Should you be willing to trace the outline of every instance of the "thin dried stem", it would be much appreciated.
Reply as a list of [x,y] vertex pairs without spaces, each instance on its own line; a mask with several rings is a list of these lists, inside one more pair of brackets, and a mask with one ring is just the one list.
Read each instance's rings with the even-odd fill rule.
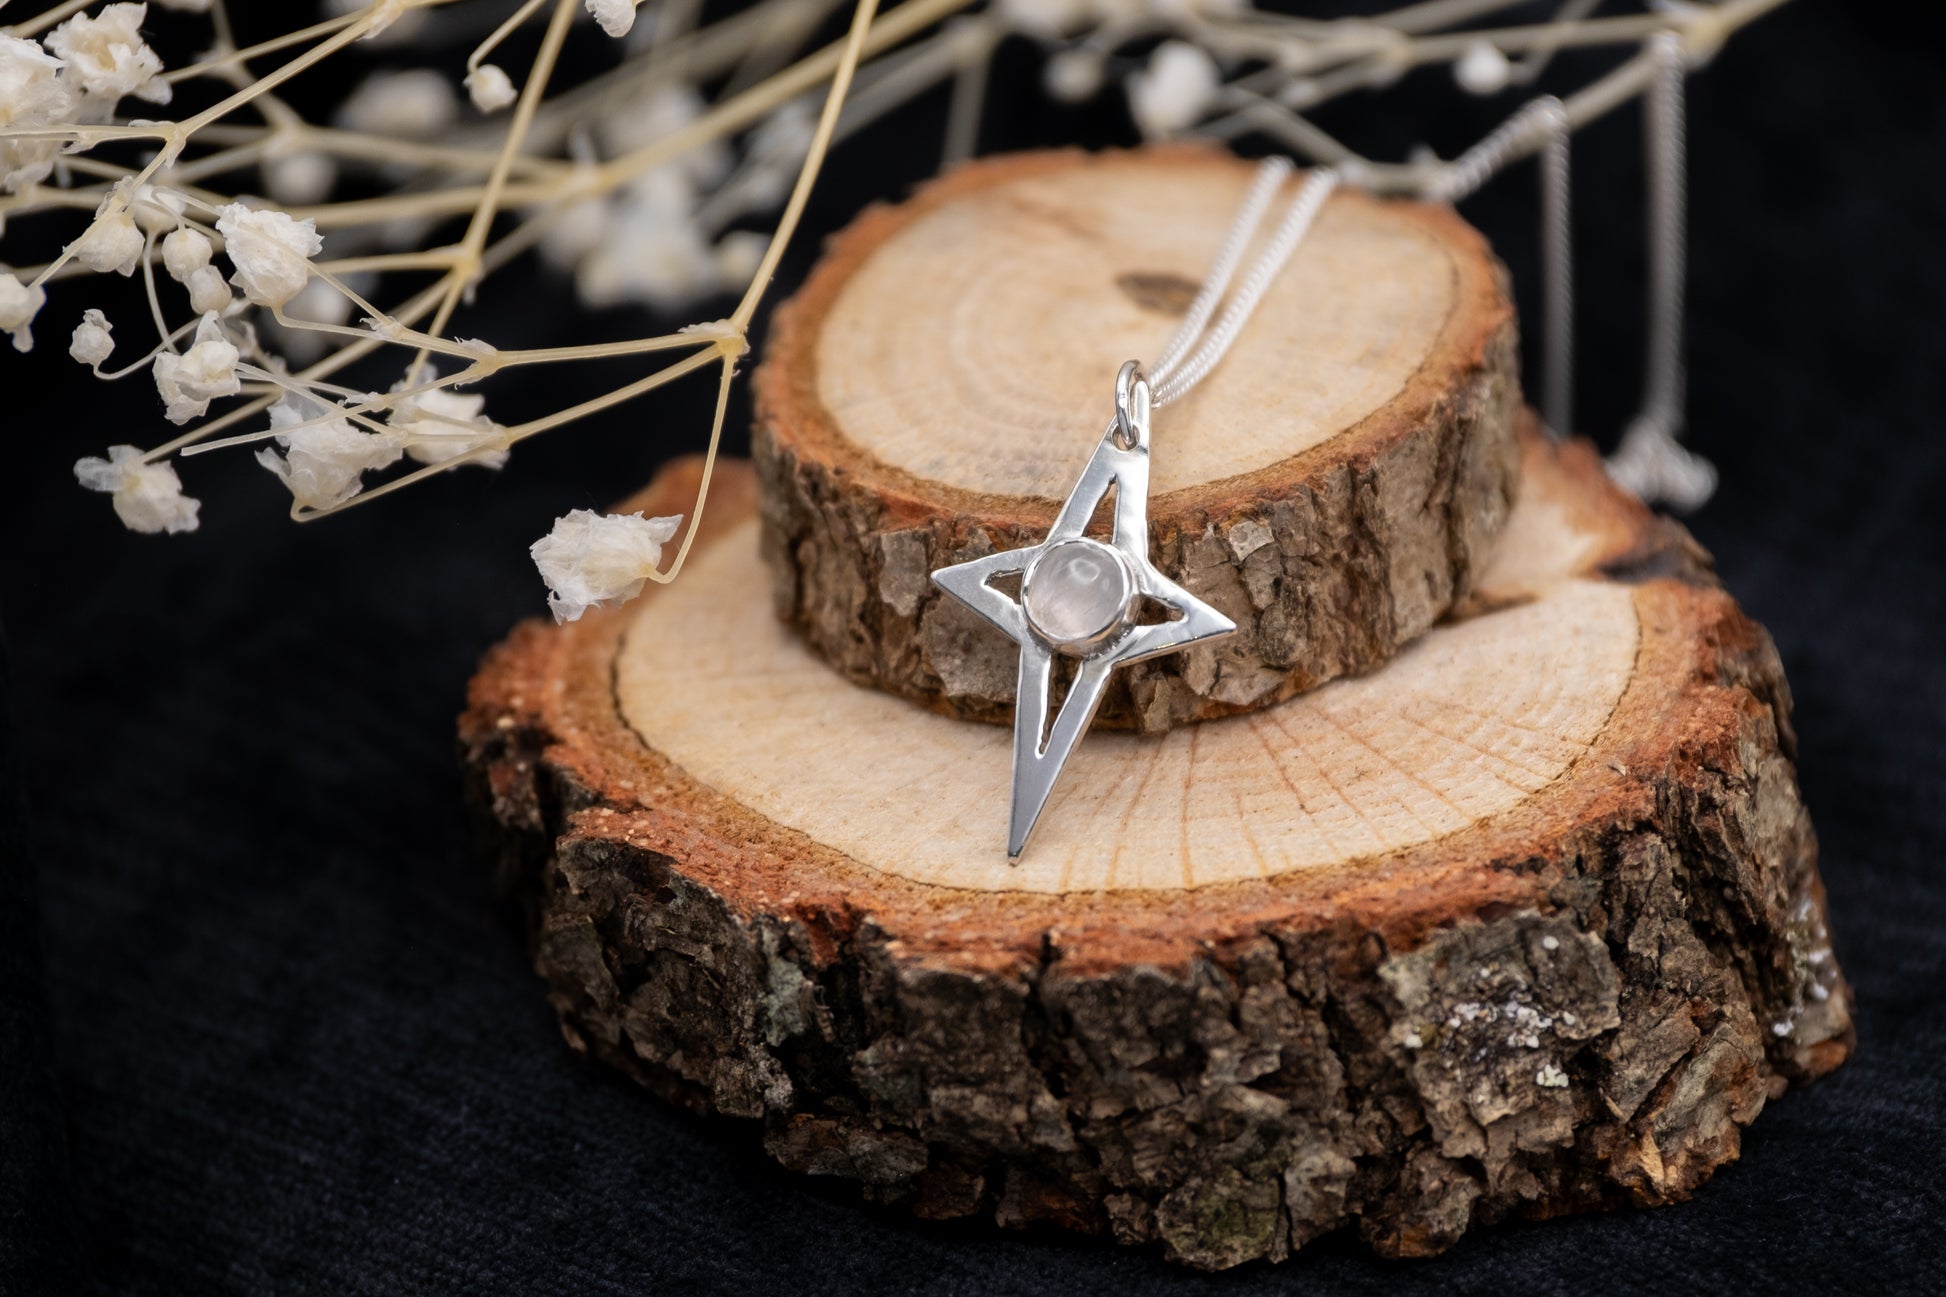
[[[317,292],[292,313],[259,297],[228,311],[225,326],[245,355],[243,400],[145,453],[149,460],[297,435],[342,420],[381,432],[402,409],[465,452],[394,477],[332,508],[293,507],[301,521],[334,513],[599,413],[711,365],[720,378],[702,485],[681,545],[658,582],[680,571],[704,508],[732,382],[755,319],[833,146],[940,86],[949,88],[940,157],[949,166],[976,153],[994,49],[1016,30],[1080,58],[1124,65],[1158,39],[1199,46],[1213,62],[1215,87],[1186,109],[1164,105],[1152,134],[1267,138],[1373,191],[1458,201],[1510,166],[1541,156],[1547,407],[1555,423],[1570,419],[1572,330],[1567,158],[1570,133],[1648,93],[1662,139],[1685,72],[1784,0],[1726,0],[1595,15],[1599,0],[1556,0],[1549,21],[1508,22],[1534,12],[1511,0],[1426,0],[1365,18],[1323,20],[1192,3],[1109,16],[1061,35],[1004,6],[956,18],[973,0],[906,0],[880,15],[876,0],[857,0],[842,39],[804,51],[843,0],[764,0],[712,21],[700,0],[672,0],[640,15],[654,28],[611,69],[564,88],[555,84],[583,0],[501,0],[490,14],[468,0],[384,0],[238,48],[224,0],[211,2],[206,55],[155,78],[163,87],[214,86],[208,106],[175,120],[135,121],[92,106],[67,118],[25,115],[0,131],[0,162],[61,152],[51,178],[31,169],[0,192],[0,218],[93,222],[49,262],[11,273],[29,293],[82,280],[110,259],[139,272],[157,348],[104,380],[142,371],[196,330],[197,320],[172,328],[156,270],[168,229],[197,231],[220,256],[237,257],[216,228],[268,204],[238,196],[260,186],[308,200],[273,208],[324,233],[329,250],[306,264]],[[307,121],[279,96],[297,76],[350,62],[379,25],[443,8],[439,38],[465,32],[469,74],[547,10],[536,52],[507,115],[461,122],[429,139]],[[1502,56],[1500,80],[1460,79],[1480,93],[1533,83],[1561,50],[1613,48],[1630,54],[1573,91],[1530,99],[1484,140],[1452,161],[1372,159],[1310,120],[1311,107],[1356,92],[1381,90],[1412,69],[1476,58],[1483,47]],[[533,251],[574,266],[584,299],[615,292],[672,308],[710,291],[740,290],[728,319],[651,337],[505,350],[461,338],[453,327],[481,281]],[[507,429],[453,411],[478,410],[478,397],[454,395],[512,368],[690,352],[615,387]],[[1681,256],[1657,256],[1645,412],[1671,435],[1680,425]],[[1680,217],[1679,153],[1656,152],[1656,250],[1666,252]],[[378,356],[402,356],[405,378],[384,395],[333,379]],[[280,429],[239,430],[285,395],[322,402],[324,414]],[[35,39],[84,13],[86,0],[60,0],[0,31]],[[265,336],[304,365],[287,371],[245,329],[246,311],[276,327]],[[782,203],[768,237],[733,225]],[[339,170],[359,180],[358,196],[339,196]],[[199,291],[217,301],[228,291],[204,278]],[[821,92],[815,126],[802,121]],[[186,283],[194,266],[168,265]]]

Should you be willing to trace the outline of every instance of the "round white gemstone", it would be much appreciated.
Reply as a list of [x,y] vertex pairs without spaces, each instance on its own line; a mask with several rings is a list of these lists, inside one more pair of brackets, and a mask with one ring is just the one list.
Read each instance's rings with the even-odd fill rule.
[[1028,620],[1039,635],[1060,648],[1085,648],[1114,630],[1123,621],[1133,593],[1131,577],[1119,555],[1107,546],[1085,538],[1063,541],[1047,549],[1033,565],[1024,582],[1021,600]]

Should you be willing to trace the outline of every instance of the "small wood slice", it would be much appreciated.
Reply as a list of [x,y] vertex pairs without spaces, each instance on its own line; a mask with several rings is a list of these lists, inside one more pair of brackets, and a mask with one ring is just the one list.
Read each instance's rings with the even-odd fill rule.
[[[1009,721],[1016,676],[1010,643],[929,583],[934,568],[1041,539],[1111,415],[1114,376],[1124,360],[1157,356],[1197,291],[1253,177],[1254,166],[1216,151],[1179,147],[1094,155],[1071,151],[1010,156],[963,167],[898,206],[871,209],[835,239],[805,288],[779,312],[755,386],[766,549],[781,615],[845,675],[960,717]],[[1515,326],[1498,267],[1482,238],[1448,209],[1336,192],[1216,373],[1156,416],[1149,518],[1156,565],[1239,623],[1236,637],[1119,672],[1099,723],[1159,732],[1183,721],[1262,708],[1327,680],[1380,666],[1463,597],[1505,519],[1517,470]]]
[[[1527,438],[1523,489],[1500,551],[1465,604],[1387,667],[1268,709],[1153,736],[1094,734],[1078,750],[1022,865],[1005,863],[1008,736],[846,684],[750,596],[762,581],[754,475],[730,464],[682,581],[564,628],[526,624],[487,659],[461,726],[466,762],[505,875],[532,906],[536,958],[569,1040],[682,1104],[760,1122],[768,1151],[790,1168],[858,1180],[870,1196],[931,1217],[982,1215],[1104,1233],[1204,1268],[1282,1256],[1321,1233],[1350,1225],[1387,1256],[1431,1254],[1485,1221],[1682,1199],[1738,1152],[1741,1128],[1789,1084],[1828,1072],[1851,1050],[1849,992],[1832,955],[1810,824],[1795,786],[1788,692],[1771,642],[1716,585],[1694,543],[1607,484],[1593,451]],[[698,468],[683,463],[624,508],[686,509]]]

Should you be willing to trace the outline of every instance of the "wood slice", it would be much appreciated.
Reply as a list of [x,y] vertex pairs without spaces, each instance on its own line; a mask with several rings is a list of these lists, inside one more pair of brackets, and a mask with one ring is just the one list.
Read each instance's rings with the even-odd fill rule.
[[[1117,367],[1159,354],[1204,277],[1254,175],[1254,166],[1216,151],[1176,147],[1095,155],[1071,151],[1017,155],[962,167],[900,206],[873,208],[837,237],[803,290],[779,312],[755,385],[765,544],[780,614],[846,676],[964,718],[1010,721],[1016,675],[1011,644],[929,583],[934,568],[1041,539],[1109,417]],[[1327,680],[1380,666],[1463,597],[1506,518],[1515,472],[1516,329],[1499,268],[1481,237],[1449,210],[1338,191],[1213,376],[1156,417],[1150,509],[1152,550],[1159,568],[1238,622],[1238,636],[1119,672],[1099,723],[1148,730],[1266,706]]]
[[[1204,1268],[1282,1256],[1321,1233],[1350,1225],[1384,1255],[1427,1255],[1497,1218],[1681,1200],[1738,1152],[1741,1128],[1788,1085],[1833,1069],[1852,1048],[1848,989],[1831,954],[1811,826],[1795,788],[1788,692],[1770,640],[1716,585],[1694,542],[1608,485],[1592,450],[1527,437],[1522,492],[1500,551],[1463,607],[1383,669],[1251,714],[1154,735],[1094,734],[1080,748],[1022,865],[1004,861],[1008,738],[845,683],[750,596],[762,578],[754,474],[730,464],[682,581],[566,627],[525,624],[481,668],[461,728],[465,759],[506,879],[531,905],[535,956],[569,1041],[685,1105],[760,1122],[768,1151],[788,1167],[860,1181],[869,1196],[932,1217],[979,1215],[1100,1232]],[[625,507],[672,513],[692,497],[697,467],[682,463]]]

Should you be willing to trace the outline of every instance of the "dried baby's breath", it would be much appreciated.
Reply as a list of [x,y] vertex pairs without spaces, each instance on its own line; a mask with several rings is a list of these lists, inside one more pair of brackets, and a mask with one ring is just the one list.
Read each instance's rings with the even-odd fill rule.
[[[1068,101],[1120,94],[1145,138],[1263,136],[1378,191],[1457,199],[1516,160],[1558,148],[1584,122],[1676,79],[1769,4],[1671,5],[1535,24],[1503,2],[1426,5],[1339,23],[1259,13],[1242,0],[1012,0],[906,0],[880,15],[875,0],[761,0],[723,12],[613,0],[326,0],[327,21],[245,50],[232,43],[227,0],[53,1],[0,27],[0,331],[25,352],[53,294],[70,355],[105,380],[150,371],[155,427],[187,426],[149,448],[82,460],[76,474],[137,531],[188,531],[198,516],[167,460],[225,446],[249,446],[290,491],[297,519],[343,509],[462,465],[501,465],[516,442],[587,419],[696,371],[716,374],[712,457],[751,325],[830,146],[948,81],[954,86],[940,161],[951,164],[974,151],[991,56],[1009,35],[1039,45],[1049,94]],[[1460,157],[1385,163],[1361,157],[1301,114],[1329,97],[1384,87],[1414,66],[1444,64],[1466,94],[1528,94],[1555,50],[1618,47],[1627,57],[1575,95],[1510,104],[1505,126]],[[529,255],[563,273],[582,304],[704,314],[710,322],[646,337],[557,339],[537,348],[478,338],[465,310],[503,268]],[[688,542],[662,565],[663,520],[583,520],[543,541],[552,555],[580,554],[555,587],[557,610],[611,600],[681,569]],[[1677,445],[1679,388],[1664,380],[1616,468],[1637,490],[1695,501],[1714,479]],[[503,426],[478,388],[509,369],[560,366],[559,407]],[[323,120],[306,120],[282,98],[290,81],[322,69],[349,89]],[[98,275],[130,275],[148,297],[147,319],[118,310],[119,332],[88,293]],[[640,368],[613,386],[568,392],[578,360],[632,363]],[[588,41],[610,65],[576,86],[559,75],[564,49]],[[12,254],[15,229],[35,229],[55,257],[31,267]],[[472,44],[460,76],[449,40],[461,31]],[[173,69],[157,50],[206,50]],[[593,327],[562,311],[560,330]]]
[[659,571],[663,546],[674,537],[682,521],[680,516],[646,518],[640,513],[602,516],[588,510],[575,510],[557,519],[549,534],[531,546],[531,555],[550,590],[548,603],[558,623],[577,619],[591,607],[612,605],[633,598]]

